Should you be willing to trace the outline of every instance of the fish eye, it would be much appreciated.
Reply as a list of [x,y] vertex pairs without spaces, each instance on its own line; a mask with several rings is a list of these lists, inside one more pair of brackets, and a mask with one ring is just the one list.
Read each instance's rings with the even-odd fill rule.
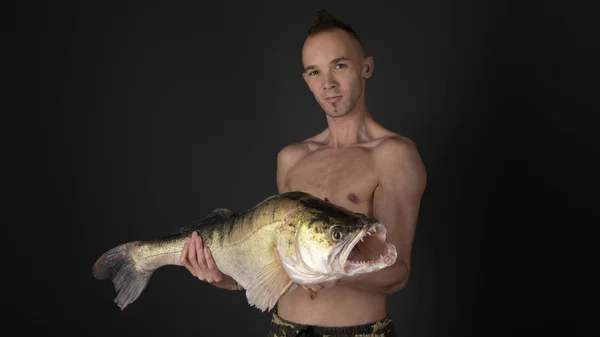
[[342,238],[342,233],[339,227],[337,226],[336,226],[332,228],[331,233],[331,238],[335,241],[337,242],[338,241]]

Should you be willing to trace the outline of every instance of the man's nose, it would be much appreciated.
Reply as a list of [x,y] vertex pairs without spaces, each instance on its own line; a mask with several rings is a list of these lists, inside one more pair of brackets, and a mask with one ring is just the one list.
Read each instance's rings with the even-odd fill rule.
[[332,74],[328,73],[325,73],[325,76],[323,76],[323,89],[329,89],[336,88],[337,86],[337,82],[335,78]]

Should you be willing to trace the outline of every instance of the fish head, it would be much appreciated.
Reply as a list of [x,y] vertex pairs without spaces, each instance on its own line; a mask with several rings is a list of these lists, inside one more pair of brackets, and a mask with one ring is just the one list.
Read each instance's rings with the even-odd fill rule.
[[387,229],[385,225],[376,219],[343,208],[323,201],[312,205],[298,214],[295,219],[295,232],[291,233],[289,238],[279,237],[286,241],[287,249],[279,250],[280,257],[286,270],[294,282],[306,285],[321,283],[338,279],[345,276],[352,276],[376,271],[395,264],[397,254],[396,247],[387,241]]

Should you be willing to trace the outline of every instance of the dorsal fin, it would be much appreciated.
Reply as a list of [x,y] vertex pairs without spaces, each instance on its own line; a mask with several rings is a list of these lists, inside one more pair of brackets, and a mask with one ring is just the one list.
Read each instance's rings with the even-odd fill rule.
[[201,226],[210,225],[218,222],[222,222],[229,218],[235,214],[234,212],[226,208],[216,208],[210,213],[202,219],[195,221],[189,226],[182,227],[180,231],[184,232],[193,228]]
[[226,219],[230,217],[234,214],[234,212],[226,208],[216,208],[204,218],[195,222],[195,223],[199,225],[202,224],[209,224],[214,222],[215,221],[221,221]]

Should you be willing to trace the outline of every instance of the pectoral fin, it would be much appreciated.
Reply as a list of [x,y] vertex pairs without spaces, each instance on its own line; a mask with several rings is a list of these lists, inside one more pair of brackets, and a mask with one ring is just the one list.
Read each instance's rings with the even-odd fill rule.
[[290,279],[278,260],[276,260],[266,266],[258,272],[254,280],[246,289],[246,296],[249,304],[256,307],[262,311],[271,310],[275,305],[281,296],[291,287],[293,283]]

